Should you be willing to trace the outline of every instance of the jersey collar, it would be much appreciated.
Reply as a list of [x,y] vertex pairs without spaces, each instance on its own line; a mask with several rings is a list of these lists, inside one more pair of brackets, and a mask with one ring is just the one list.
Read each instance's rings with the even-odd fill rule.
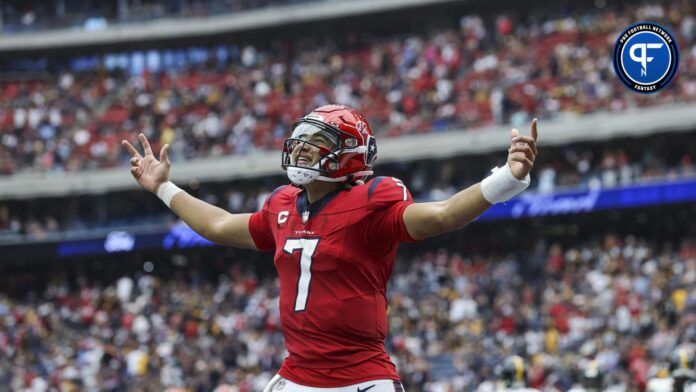
[[336,196],[344,189],[340,186],[339,188],[328,193],[318,200],[313,203],[309,203],[306,190],[302,190],[298,195],[296,201],[296,206],[298,214],[303,218],[303,223],[306,223],[307,220],[316,215]]

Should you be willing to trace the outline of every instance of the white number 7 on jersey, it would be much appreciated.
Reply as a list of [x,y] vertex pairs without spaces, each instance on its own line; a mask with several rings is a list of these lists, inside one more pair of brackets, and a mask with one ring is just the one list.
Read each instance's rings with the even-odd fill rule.
[[307,300],[311,278],[311,270],[312,258],[315,252],[319,239],[317,238],[298,238],[292,239],[288,238],[283,248],[284,251],[291,254],[297,249],[301,249],[302,251],[300,259],[300,272],[297,285],[297,293],[294,310],[295,312],[302,311],[306,309]]
[[407,190],[405,186],[401,180],[395,177],[392,177],[393,180],[397,186],[402,188],[403,192],[403,201],[406,201],[407,199]]

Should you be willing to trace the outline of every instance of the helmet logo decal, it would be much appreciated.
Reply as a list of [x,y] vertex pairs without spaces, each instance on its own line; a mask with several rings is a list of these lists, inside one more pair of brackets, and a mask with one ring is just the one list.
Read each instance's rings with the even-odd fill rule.
[[367,136],[367,126],[365,122],[361,121],[357,121],[356,125],[356,129],[362,134],[365,136]]
[[368,166],[372,165],[375,158],[377,154],[377,147],[375,138],[371,136],[368,136],[367,150],[366,155],[366,163]]

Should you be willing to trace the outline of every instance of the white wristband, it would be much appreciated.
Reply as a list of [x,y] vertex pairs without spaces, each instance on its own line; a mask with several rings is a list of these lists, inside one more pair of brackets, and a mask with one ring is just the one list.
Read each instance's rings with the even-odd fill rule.
[[485,199],[492,204],[506,201],[510,199],[525,190],[530,185],[530,178],[529,174],[522,180],[518,180],[512,173],[508,164],[503,167],[492,169],[493,174],[485,178],[481,183],[481,190]]
[[157,196],[164,202],[167,207],[170,207],[171,200],[176,194],[183,191],[183,190],[170,181],[168,181],[161,184],[160,185],[157,190]]

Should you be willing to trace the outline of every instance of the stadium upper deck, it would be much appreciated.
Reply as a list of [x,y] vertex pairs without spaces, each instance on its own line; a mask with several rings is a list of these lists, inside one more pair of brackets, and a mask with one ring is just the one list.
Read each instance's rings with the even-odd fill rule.
[[[682,48],[690,48],[694,41],[694,15],[680,4],[635,7],[631,15],[619,15],[615,9],[588,8],[570,13],[559,11],[540,21],[505,15],[490,21],[480,15],[461,17],[458,28],[429,30],[405,35],[379,36],[349,44],[339,41],[310,46],[307,38],[279,51],[246,45],[229,45],[205,49],[136,51],[81,58],[62,68],[49,60],[46,66],[56,77],[29,76],[30,80],[5,80],[1,87],[0,112],[2,135],[0,142],[0,170],[6,174],[22,171],[71,171],[119,166],[125,159],[116,141],[143,129],[156,144],[171,142],[174,159],[239,154],[277,148],[294,120],[312,108],[328,101],[354,105],[366,112],[381,137],[456,129],[473,129],[488,125],[524,123],[532,114],[547,120],[610,110],[626,116],[613,132],[637,128],[631,108],[693,101],[696,94],[694,51],[683,51],[681,71],[673,86],[657,95],[642,96],[629,92],[616,81],[610,67],[609,55],[615,28],[645,15],[668,20],[677,27]],[[671,114],[670,120],[687,120],[693,116]],[[652,124],[652,131],[660,131],[664,124]],[[647,122],[641,117],[639,128]],[[590,138],[591,132],[580,132]]]
[[206,17],[217,15],[231,15],[261,8],[268,8],[321,1],[321,0],[167,0],[144,1],[124,0],[91,1],[85,0],[60,0],[48,2],[37,2],[18,0],[3,1],[0,11],[2,31],[6,34],[52,31],[59,29],[82,29],[88,31],[101,30],[111,26],[121,26],[136,23],[154,21],[166,18],[175,18],[182,20],[187,18]]
[[[330,101],[354,105],[366,112],[380,138],[380,161],[423,158],[423,151],[440,156],[490,151],[504,145],[509,125],[522,125],[533,115],[541,117],[543,133],[541,143],[565,143],[585,139],[605,139],[619,135],[696,129],[691,103],[696,98],[694,9],[684,1],[627,7],[622,2],[599,7],[592,3],[521,10],[521,5],[501,14],[481,6],[480,12],[468,3],[445,17],[437,6],[416,25],[406,12],[346,18],[354,22],[353,31],[337,21],[304,25],[306,29],[262,44],[263,30],[254,30],[258,40],[234,36],[198,40],[195,48],[187,40],[174,47],[151,43],[148,48],[132,44],[119,51],[75,48],[32,61],[11,56],[2,58],[0,92],[0,174],[15,174],[0,177],[0,197],[6,198],[130,189],[134,186],[127,173],[116,168],[127,159],[116,142],[143,129],[156,146],[171,142],[175,181],[219,180],[277,174],[278,166],[275,151],[295,119],[319,104]],[[627,91],[614,77],[608,57],[618,28],[639,18],[650,18],[672,26],[683,52],[679,75],[670,87],[656,95],[644,96]],[[385,32],[376,19],[394,14],[407,16],[403,25]],[[443,130],[477,130],[473,132],[448,133]],[[374,24],[376,32],[363,29]]]
[[[334,24],[342,18],[344,27],[334,26],[335,32],[349,26],[354,29],[358,18],[384,22],[390,11],[397,10],[398,20],[404,21],[408,12],[417,9],[411,13],[411,18],[423,17],[421,9],[425,7],[432,13],[432,6],[445,4],[470,7],[470,2],[459,2],[452,0],[330,0],[154,0],[150,1],[114,0],[95,2],[79,0],[59,0],[54,2],[6,1],[0,9],[0,23],[6,34],[0,37],[0,51],[26,53],[32,51],[46,52],[54,49],[88,47],[99,50],[107,46],[126,46],[139,43],[168,42],[180,45],[182,41],[210,40],[222,36],[226,39],[240,34],[252,39],[264,30],[270,30],[276,35],[281,34],[287,37],[293,26],[300,26],[303,35],[310,26],[315,32],[322,30],[314,27],[328,21]],[[371,28],[388,26],[384,23],[372,24]],[[257,42],[263,42],[266,38],[259,38]],[[3,17],[8,18],[7,22],[3,24]]]

